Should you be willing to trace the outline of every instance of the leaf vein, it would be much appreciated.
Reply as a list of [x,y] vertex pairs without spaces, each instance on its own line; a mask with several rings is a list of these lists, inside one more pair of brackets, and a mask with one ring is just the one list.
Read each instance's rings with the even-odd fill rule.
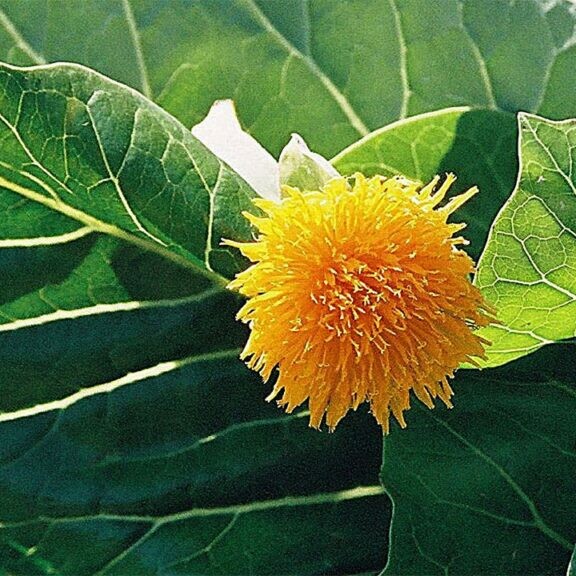
[[527,507],[534,519],[535,526],[544,534],[552,540],[565,548],[571,550],[572,546],[569,541],[546,524],[543,519],[537,507],[531,499],[505,469],[488,455],[458,432],[442,419],[435,415],[430,411],[425,411],[426,414],[449,432],[472,452],[497,472],[516,494]]
[[142,86],[142,92],[147,98],[152,99],[153,97],[148,75],[147,68],[142,48],[140,36],[134,16],[132,8],[129,0],[123,0],[123,7],[125,16],[128,26],[134,49]]
[[399,47],[400,69],[399,69],[402,88],[402,98],[399,116],[399,120],[406,118],[408,114],[408,108],[411,91],[409,83],[407,56],[407,45],[402,26],[402,23],[400,11],[395,0],[389,0],[389,4],[393,14],[394,21]]
[[18,30],[3,10],[0,9],[0,23],[15,43],[17,47],[21,49],[35,64],[45,64],[46,62],[45,58],[39,53],[35,51]]

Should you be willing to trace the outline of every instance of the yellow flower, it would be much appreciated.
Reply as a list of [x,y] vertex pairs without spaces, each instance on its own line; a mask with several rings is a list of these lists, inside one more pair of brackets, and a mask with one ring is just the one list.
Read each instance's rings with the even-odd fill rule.
[[282,393],[279,402],[289,413],[308,399],[311,426],[319,427],[324,419],[331,430],[347,412],[366,401],[386,433],[391,413],[404,428],[403,412],[410,407],[410,390],[430,409],[437,396],[449,407],[453,392],[447,380],[462,362],[474,362],[473,357],[484,357],[483,340],[473,330],[490,322],[490,311],[477,288],[469,280],[475,264],[458,246],[465,243],[464,238],[452,236],[466,225],[446,222],[449,215],[478,191],[475,187],[439,206],[455,178],[450,173],[438,188],[439,177],[423,187],[399,177],[389,179],[381,176],[367,178],[358,173],[351,178],[332,178],[320,191],[305,192],[284,186],[284,199],[279,203],[262,199],[253,201],[266,217],[244,214],[260,233],[254,243],[226,242],[239,248],[254,264],[231,281],[230,286],[249,298],[237,315],[239,319],[250,325],[251,333],[241,357],[267,381],[277,366],[279,375],[269,400]]

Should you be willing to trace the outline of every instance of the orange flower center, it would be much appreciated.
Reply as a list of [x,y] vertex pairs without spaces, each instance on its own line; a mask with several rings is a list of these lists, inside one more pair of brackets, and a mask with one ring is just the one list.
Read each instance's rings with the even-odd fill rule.
[[353,185],[345,178],[331,180],[320,192],[302,193],[291,188],[281,204],[260,200],[255,203],[267,213],[268,219],[246,215],[262,233],[255,244],[233,244],[255,263],[230,284],[250,298],[238,315],[253,328],[242,356],[267,379],[276,366],[280,372],[272,396],[285,391],[280,403],[292,410],[308,398],[311,412],[311,425],[318,426],[324,417],[332,428],[347,411],[368,400],[378,421],[387,431],[390,412],[404,426],[403,411],[409,407],[409,390],[431,408],[436,395],[449,405],[452,392],[447,381],[461,362],[483,355],[483,341],[473,334],[472,328],[490,322],[480,292],[468,281],[474,263],[458,246],[464,239],[451,236],[464,226],[446,222],[450,213],[476,192],[474,188],[437,209],[454,177],[450,177],[436,190],[437,179],[423,189],[405,180],[376,177],[368,179],[356,174]]

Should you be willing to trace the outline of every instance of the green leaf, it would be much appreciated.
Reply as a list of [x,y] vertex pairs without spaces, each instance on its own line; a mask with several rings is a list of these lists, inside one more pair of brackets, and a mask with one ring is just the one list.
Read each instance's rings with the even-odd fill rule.
[[574,520],[576,513],[576,476],[574,472],[576,453],[576,427],[573,420],[576,407],[576,372],[573,360],[575,345],[565,344],[547,348],[503,368],[481,371],[460,370],[454,383],[455,407],[452,411],[441,407],[431,410],[416,404],[406,430],[395,429],[386,440],[382,474],[383,482],[394,502],[389,561],[384,575],[414,576],[444,574],[499,576],[565,574],[576,536]]
[[369,175],[379,174],[390,176],[401,174],[407,177],[424,183],[429,181],[437,174],[452,172],[458,177],[451,194],[460,192],[476,185],[480,188],[480,193],[460,209],[456,216],[457,220],[468,223],[463,235],[472,242],[468,249],[475,258],[480,253],[495,215],[512,190],[517,170],[517,161],[515,153],[515,122],[512,115],[488,110],[471,110],[467,108],[456,108],[429,113],[392,124],[374,132],[341,152],[332,161],[337,169],[344,174],[359,172]]
[[576,17],[569,1],[524,0],[520,2],[474,0],[431,2],[416,0],[364,0],[360,3],[292,0],[213,0],[202,2],[158,2],[154,0],[61,0],[57,2],[1,0],[0,57],[18,65],[70,60],[82,63],[142,91],[190,127],[202,119],[215,99],[234,98],[243,125],[276,156],[294,131],[302,135],[313,150],[328,157],[375,129],[402,118],[445,107],[468,105],[512,112],[520,110],[538,112],[553,118],[576,116],[576,100],[571,97],[576,87],[576,48],[572,41]]
[[0,288],[0,572],[18,575],[43,574],[158,574],[287,573],[315,574],[324,571],[355,573],[380,570],[385,563],[389,502],[378,482],[381,434],[368,417],[360,414],[333,436],[309,430],[305,411],[288,416],[263,401],[269,388],[237,358],[246,340],[246,329],[234,319],[241,302],[221,284],[245,263],[219,246],[221,237],[249,238],[249,229],[239,213],[251,204],[252,190],[173,118],[131,90],[80,66],[61,65],[26,69],[0,67],[0,136],[3,152],[0,162],[0,268],[4,279]]
[[573,151],[576,144],[576,121],[554,122],[534,116],[524,114],[519,116],[521,171],[514,192],[499,214],[478,267],[476,283],[496,309],[498,318],[503,324],[483,328],[483,336],[492,341],[489,353],[488,365],[498,365],[528,353],[546,344],[576,335],[576,181]]
[[82,67],[69,64],[31,69],[0,67],[0,135],[3,153],[0,165],[0,206],[11,216],[0,224],[0,232],[5,248],[15,239],[21,245],[32,236],[56,236],[89,229],[109,235],[159,255],[217,283],[224,281],[219,274],[229,277],[242,266],[236,253],[219,247],[222,236],[249,238],[249,226],[239,213],[242,207],[250,207],[251,189],[224,164],[209,152],[178,122],[136,93]]
[[[380,486],[376,484],[379,436],[373,427],[371,435],[363,418],[350,419],[338,435],[319,434],[307,428],[307,413],[286,416],[262,401],[262,383],[238,361],[236,348],[200,353],[178,362],[164,363],[68,396],[57,403],[1,415],[0,441],[0,554],[3,569],[12,574],[52,573],[77,575],[90,574],[240,574],[317,573],[327,570],[349,573],[383,567],[389,506]],[[90,333],[114,349],[109,323]],[[350,461],[364,466],[351,470]]]
[[568,568],[567,576],[575,576],[576,574],[576,547],[575,545],[574,552],[570,560],[570,562]]

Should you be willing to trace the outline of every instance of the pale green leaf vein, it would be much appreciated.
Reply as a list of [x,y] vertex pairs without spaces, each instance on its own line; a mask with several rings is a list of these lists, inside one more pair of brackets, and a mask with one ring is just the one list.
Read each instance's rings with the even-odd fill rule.
[[49,323],[105,314],[128,312],[136,310],[150,309],[173,308],[201,302],[223,291],[224,287],[216,286],[201,293],[181,298],[155,300],[149,301],[128,301],[109,304],[102,304],[81,308],[62,310],[30,318],[19,319],[13,318],[10,322],[0,325],[0,332],[7,332],[40,326]]
[[18,30],[13,23],[8,17],[4,11],[0,9],[0,23],[15,43],[17,47],[21,50],[36,64],[45,64],[46,62],[45,58],[31,47],[30,45]]
[[491,79],[487,68],[485,60],[476,42],[470,33],[469,33],[464,21],[463,12],[464,7],[462,2],[460,0],[457,5],[461,25],[462,29],[469,41],[469,45],[472,51],[473,56],[477,63],[480,75],[484,88],[488,102],[488,108],[496,110],[498,107],[495,97]]
[[44,237],[41,236],[28,238],[20,238],[0,239],[0,249],[4,248],[8,249],[15,248],[22,248],[48,246],[64,244],[78,240],[90,234],[94,233],[93,229],[89,227],[80,227],[77,230],[59,235]]
[[[179,449],[168,452],[155,456],[117,457],[117,461],[122,463],[147,462],[172,458],[197,450],[203,446],[245,429],[263,428],[273,426],[286,426],[295,420],[299,420],[310,415],[309,410],[303,410],[299,412],[291,414],[284,414],[279,417],[245,421],[233,424],[221,430],[216,431],[209,435],[198,439],[192,443]],[[110,459],[106,462],[116,461],[116,459]]]
[[219,274],[211,271],[200,265],[196,265],[188,259],[155,242],[134,235],[120,228],[97,219],[61,201],[54,191],[43,182],[27,172],[22,174],[31,179],[50,193],[49,197],[32,190],[23,187],[0,176],[0,186],[31,200],[61,213],[90,227],[95,230],[131,243],[143,249],[157,254],[181,266],[204,276],[218,286],[224,286],[228,285],[228,280]]
[[[117,194],[126,212],[139,231],[161,245],[166,245],[164,242],[155,236],[144,227],[132,209],[121,187],[117,176],[113,174],[98,131],[90,106],[92,99],[97,98],[104,91],[95,91],[88,102],[86,107],[88,116],[89,116],[101,156],[110,180],[114,186]],[[141,109],[137,108],[135,115],[134,130],[137,123],[137,118]]]
[[207,269],[213,271],[210,261],[210,255],[212,251],[214,219],[215,217],[215,202],[219,187],[222,181],[223,170],[223,166],[220,162],[217,178],[214,187],[210,190],[207,186],[204,180],[203,181],[205,187],[207,188],[209,196],[209,209],[207,227],[207,234],[204,258],[204,262]]
[[162,375],[179,369],[191,364],[237,358],[240,353],[241,349],[232,349],[198,355],[179,360],[163,362],[151,367],[131,373],[112,381],[86,388],[61,399],[10,412],[0,413],[0,422],[11,421],[35,416],[39,414],[66,409],[84,399],[90,397],[103,394],[108,394],[116,389]]
[[131,5],[129,0],[123,0],[123,7],[131,38],[133,44],[141,82],[142,92],[147,98],[152,99],[153,97],[148,75],[147,68],[142,48],[140,34],[138,30]]
[[231,531],[240,517],[240,514],[234,514],[230,520],[226,525],[209,543],[198,550],[194,553],[167,564],[162,567],[165,568],[173,568],[176,566],[183,564],[200,557],[205,554],[209,554],[215,546],[221,542]]
[[400,120],[406,118],[408,114],[408,108],[411,91],[409,84],[407,58],[407,46],[405,37],[403,32],[401,16],[400,12],[395,0],[389,0],[390,7],[392,11],[393,15],[396,32],[398,40],[400,65],[399,69],[402,88],[402,101],[399,116]]
[[194,508],[168,515],[160,516],[104,513],[89,515],[60,517],[40,516],[35,519],[16,522],[0,522],[0,528],[16,528],[41,522],[46,523],[62,524],[96,520],[131,523],[146,523],[163,525],[190,519],[239,514],[246,514],[282,508],[293,508],[331,504],[364,498],[381,496],[385,494],[384,488],[379,485],[369,485],[339,491],[298,496],[287,496],[276,499],[265,500],[220,507]]
[[554,166],[556,170],[562,177],[565,181],[573,193],[576,194],[576,188],[570,177],[564,172],[558,163],[556,159],[549,149],[539,137],[536,130],[528,120],[523,124],[529,129],[537,143],[546,154]]

